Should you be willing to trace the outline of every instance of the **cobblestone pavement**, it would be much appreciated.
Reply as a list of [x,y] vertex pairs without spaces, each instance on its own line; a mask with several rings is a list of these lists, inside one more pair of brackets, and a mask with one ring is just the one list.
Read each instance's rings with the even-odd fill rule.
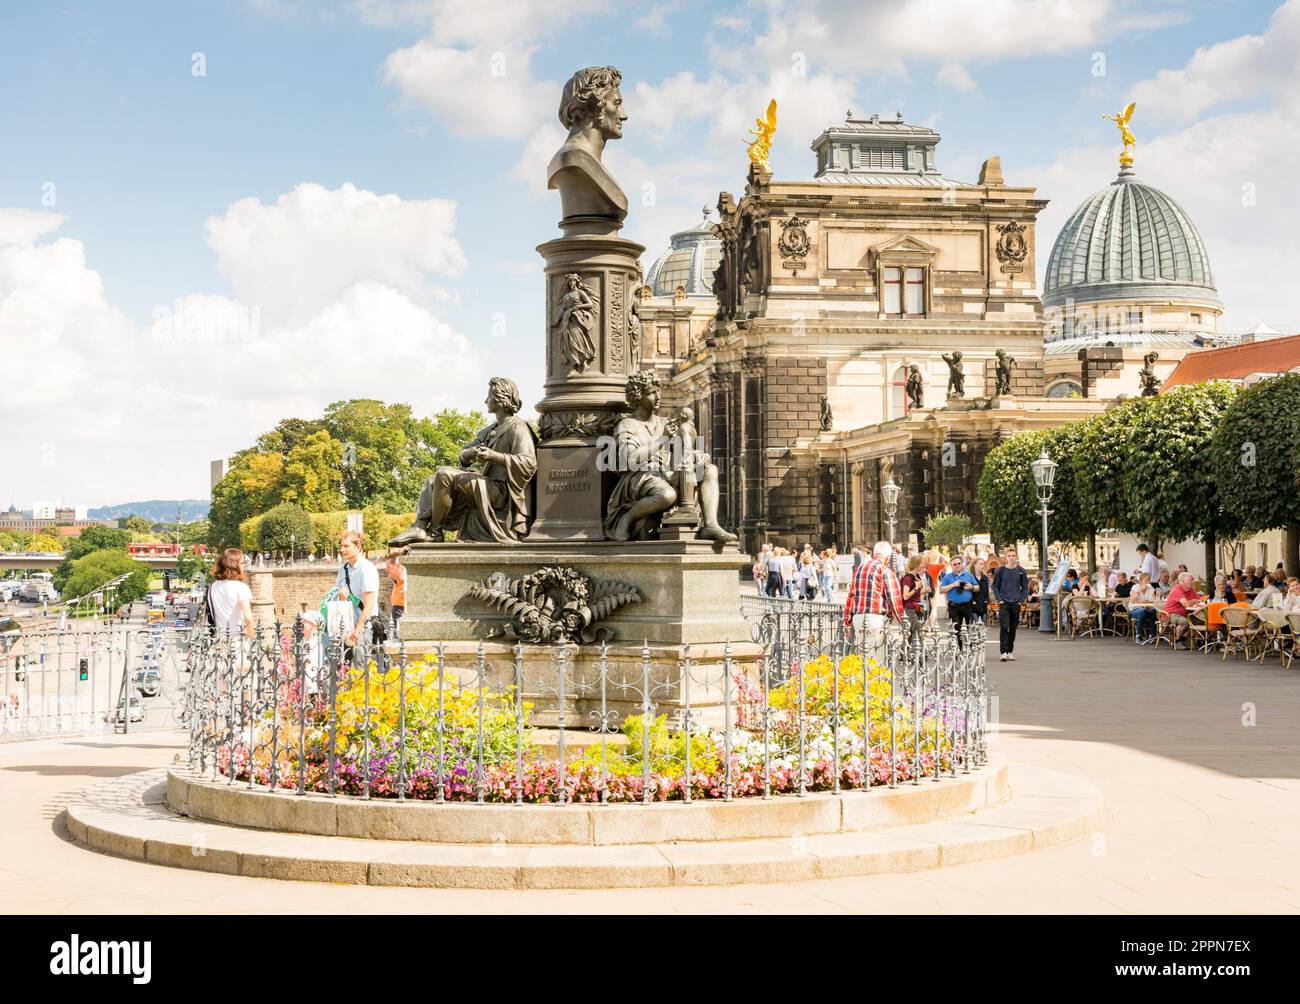
[[1300,912],[1300,688],[1300,672],[1183,652],[1153,651],[1113,639],[1058,641],[1022,633],[1015,663],[990,662],[989,676],[1000,726],[994,747],[1013,760],[1084,776],[1103,790],[1108,808],[1106,825],[1088,839],[1022,856],[923,873],[757,886],[586,892],[500,892],[353,887],[242,878],[164,868],[98,855],[70,842],[59,815],[71,795],[100,780],[168,764],[183,745],[174,731],[44,740],[0,745],[0,901],[6,912],[586,912],[1073,912]]

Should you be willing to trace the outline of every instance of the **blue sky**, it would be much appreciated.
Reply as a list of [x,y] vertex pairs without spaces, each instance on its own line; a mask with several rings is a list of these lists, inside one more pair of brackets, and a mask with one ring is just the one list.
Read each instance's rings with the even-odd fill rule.
[[[1000,154],[1009,183],[1035,185],[1052,203],[1040,220],[1039,269],[1068,210],[1115,175],[1116,133],[1100,116],[1137,98],[1138,174],[1180,200],[1206,237],[1231,331],[1266,322],[1290,332],[1300,328],[1290,292],[1297,199],[1282,164],[1300,155],[1296,121],[1300,11],[1260,2],[917,0],[622,4],[408,0],[222,0],[210,3],[0,3],[0,201],[0,342],[12,367],[33,377],[0,404],[0,420],[16,439],[0,478],[0,504],[58,497],[91,505],[140,497],[205,495],[208,460],[233,452],[285,414],[314,415],[329,401],[358,395],[409,401],[419,410],[480,404],[487,375],[517,376],[530,404],[540,395],[542,290],[536,245],[554,235],[559,199],[544,189],[543,167],[562,137],[555,115],[560,83],[578,66],[611,63],[622,70],[629,123],[606,158],[633,203],[625,234],[648,245],[645,265],[723,189],[743,188],[745,131],[772,94],[782,103],[772,165],[778,179],[812,176],[811,139],[850,108],[931,124],[943,135],[938,164],[950,176],[973,181],[985,156]],[[174,338],[156,324],[181,299],[197,312],[257,308],[253,334],[230,342],[210,327]],[[150,451],[167,429],[167,456],[162,465]]]

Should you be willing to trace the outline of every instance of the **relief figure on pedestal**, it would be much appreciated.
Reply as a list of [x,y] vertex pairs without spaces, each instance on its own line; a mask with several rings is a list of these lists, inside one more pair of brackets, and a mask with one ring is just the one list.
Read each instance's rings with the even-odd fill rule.
[[1007,354],[1005,350],[998,348],[995,353],[996,357],[995,370],[995,394],[1000,395],[1009,395],[1011,391],[1011,372],[1015,364],[1015,359]]
[[959,351],[955,351],[949,355],[945,354],[940,356],[949,368],[949,378],[947,392],[948,398],[964,398],[964,375],[961,364],[963,354]]
[[[487,426],[459,453],[460,467],[441,467],[426,481],[418,502],[415,524],[389,542],[393,546],[444,540],[444,532],[454,531],[461,541],[514,543],[527,534],[532,516],[530,484],[537,470],[536,438],[530,426],[517,414],[523,405],[515,382],[495,376],[489,382],[486,406],[496,420]],[[481,470],[469,469],[472,464],[482,465]]]
[[923,401],[924,381],[918,365],[914,363],[909,365],[906,381],[906,391],[910,409],[918,409],[923,407]]
[[[681,473],[674,461],[673,436],[666,420],[657,413],[660,402],[660,381],[653,372],[640,372],[629,377],[625,394],[630,413],[620,420],[614,432],[617,467],[621,475],[609,500],[605,522],[605,533],[611,540],[648,539],[657,522],[656,518],[678,503]],[[697,488],[701,517],[696,539],[726,542],[736,540],[735,535],[721,528],[716,521],[719,496],[717,467],[704,454],[696,452],[693,457],[697,474]]]
[[561,353],[566,363],[574,372],[581,373],[595,360],[596,352],[593,331],[598,302],[595,290],[575,273],[569,273],[563,277],[563,291],[559,299],[553,330],[558,334]]

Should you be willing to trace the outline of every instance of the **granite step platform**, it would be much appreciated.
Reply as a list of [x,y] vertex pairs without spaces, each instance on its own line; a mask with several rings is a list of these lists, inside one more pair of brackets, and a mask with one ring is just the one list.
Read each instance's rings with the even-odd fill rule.
[[516,889],[585,889],[764,883],[917,871],[1028,852],[1081,838],[1101,828],[1105,814],[1101,792],[1092,784],[1061,772],[1014,764],[1008,769],[1012,798],[996,806],[936,821],[850,833],[792,834],[781,838],[597,846],[428,843],[285,833],[197,821],[172,812],[166,805],[166,770],[142,772],[99,784],[67,807],[66,822],[72,838],[94,850],[150,863],[228,874],[302,881],[398,886]]

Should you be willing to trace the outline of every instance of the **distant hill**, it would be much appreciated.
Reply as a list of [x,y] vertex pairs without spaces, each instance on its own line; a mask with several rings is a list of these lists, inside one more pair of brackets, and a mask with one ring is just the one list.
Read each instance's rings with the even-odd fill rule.
[[207,517],[210,505],[208,500],[191,499],[187,500],[154,500],[142,501],[90,508],[87,515],[92,519],[113,520],[135,515],[143,517],[153,522],[171,523],[176,521],[178,506],[181,514],[180,518],[182,522],[190,522]]

